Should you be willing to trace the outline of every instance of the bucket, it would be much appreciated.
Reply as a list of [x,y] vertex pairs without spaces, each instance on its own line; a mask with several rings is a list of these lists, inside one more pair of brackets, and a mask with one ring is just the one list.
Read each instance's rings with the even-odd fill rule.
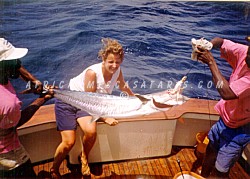
[[200,171],[200,169],[199,169],[201,166],[203,162],[205,156],[206,150],[209,140],[207,137],[208,132],[200,132],[196,134],[196,141],[197,141],[195,150],[194,151],[195,157],[196,155],[197,160],[193,163],[191,171]]
[[209,139],[207,137],[208,132],[200,132],[196,134],[197,147],[196,149],[199,153],[204,154],[205,154],[207,145],[208,145]]
[[180,172],[175,175],[173,179],[184,179],[182,178],[187,179],[206,179],[201,176],[193,172],[187,171],[183,171],[182,173]]

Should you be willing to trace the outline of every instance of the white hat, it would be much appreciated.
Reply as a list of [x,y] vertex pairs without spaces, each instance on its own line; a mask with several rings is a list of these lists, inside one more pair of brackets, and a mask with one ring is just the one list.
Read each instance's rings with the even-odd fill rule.
[[0,38],[0,61],[7,60],[11,60],[18,59],[23,57],[27,54],[28,50],[27,48],[16,48],[9,42],[3,38]]

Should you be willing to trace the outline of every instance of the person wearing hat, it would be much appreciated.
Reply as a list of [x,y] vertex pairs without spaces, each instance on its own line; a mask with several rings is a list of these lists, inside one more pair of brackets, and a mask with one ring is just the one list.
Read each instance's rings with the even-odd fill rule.
[[[16,177],[35,177],[36,175],[34,171],[28,154],[20,143],[17,132],[17,128],[29,120],[41,105],[43,105],[45,102],[53,97],[53,91],[51,90],[46,94],[42,94],[43,87],[42,83],[38,80],[23,67],[20,60],[23,57],[27,54],[28,50],[27,48],[16,48],[9,42],[3,38],[0,38],[0,106],[0,178],[9,177],[15,178]],[[21,107],[22,103],[18,98],[14,89],[9,79],[15,79],[19,78],[20,77],[27,82],[30,82],[32,87],[32,92],[41,95],[37,99],[32,102],[28,107],[21,111]]]
[[[229,80],[224,77],[219,69],[211,52],[203,49],[198,46],[197,59],[202,62],[208,65],[212,74],[213,81],[219,93],[222,98],[216,105],[215,108],[218,112],[221,118],[211,128],[208,135],[209,140],[204,161],[202,165],[202,169],[201,174],[203,177],[207,177],[211,174],[214,178],[228,178],[230,169],[241,155],[244,149],[250,142],[250,88],[250,46],[233,42],[233,41],[217,37],[211,40],[213,47],[220,49],[222,59],[223,58],[229,63],[233,70]],[[245,39],[250,40],[249,36]]]

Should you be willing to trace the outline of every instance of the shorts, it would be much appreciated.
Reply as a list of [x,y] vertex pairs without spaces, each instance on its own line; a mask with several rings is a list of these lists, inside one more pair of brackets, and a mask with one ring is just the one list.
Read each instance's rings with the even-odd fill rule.
[[87,116],[91,116],[90,114],[75,107],[70,105],[70,104],[65,103],[60,100],[56,99],[55,104],[55,110],[57,129],[58,131],[69,130],[76,130],[77,126],[77,119],[81,117]]
[[238,128],[230,128],[226,126],[221,118],[220,118],[218,122],[212,126],[211,130],[209,132],[208,137],[212,145],[217,152],[217,156],[215,166],[218,171],[222,172],[227,173],[230,169],[239,158],[241,155],[244,149],[250,142],[250,124],[245,125]]

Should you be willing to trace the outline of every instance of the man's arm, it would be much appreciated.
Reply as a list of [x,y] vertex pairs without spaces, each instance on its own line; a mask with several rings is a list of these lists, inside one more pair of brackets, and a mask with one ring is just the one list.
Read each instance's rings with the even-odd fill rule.
[[[224,100],[236,99],[237,97],[233,91],[231,89],[229,85],[229,83],[221,73],[219,69],[211,52],[207,50],[200,49],[199,48],[200,52],[198,52],[198,57],[197,55],[198,60],[199,60],[208,65],[212,74],[212,78],[217,90],[218,90],[219,93]],[[215,48],[219,48],[221,47],[223,43],[223,39],[217,37],[212,40],[211,43],[213,43],[213,47]]]
[[34,101],[27,107],[23,110],[21,112],[21,117],[18,124],[17,124],[16,128],[22,125],[31,119],[31,118],[40,107],[41,106],[47,101],[53,97],[53,90],[50,89],[48,93],[47,94],[43,94],[38,98]]
[[38,80],[30,73],[22,66],[21,66],[19,70],[20,74],[20,77],[27,82],[31,81],[29,82],[31,82],[31,89],[29,91],[36,93],[34,94],[39,94],[43,91],[43,87],[42,83]]
[[219,37],[217,37],[213,38],[210,42],[213,44],[213,48],[219,49],[219,47],[220,49],[223,43],[223,40],[225,40]]
[[231,89],[229,85],[229,83],[222,75],[219,69],[218,68],[217,64],[215,62],[213,63],[208,65],[210,69],[212,74],[212,78],[214,83],[216,86],[216,88],[221,96],[224,100],[229,100],[238,98],[235,94]]

